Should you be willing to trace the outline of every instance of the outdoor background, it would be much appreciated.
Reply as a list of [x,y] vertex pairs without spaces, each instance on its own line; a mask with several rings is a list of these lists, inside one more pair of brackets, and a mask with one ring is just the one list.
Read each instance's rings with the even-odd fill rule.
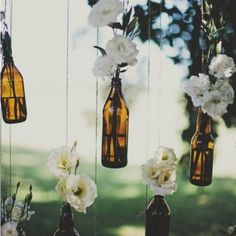
[[[97,30],[88,24],[87,17],[94,1],[80,0],[70,0],[69,35],[69,56],[68,145],[72,146],[73,142],[77,139],[80,164],[79,173],[85,172],[94,179],[97,177],[98,197],[95,205],[89,208],[86,215],[74,212],[76,227],[82,236],[92,236],[96,230],[98,236],[143,236],[145,224],[146,188],[142,183],[140,166],[153,156],[159,145],[173,147],[180,161],[178,172],[178,191],[166,198],[171,210],[171,236],[215,236],[222,235],[221,230],[236,223],[236,181],[236,163],[235,106],[231,106],[229,114],[214,122],[214,132],[216,137],[213,182],[210,186],[201,188],[191,185],[188,180],[188,163],[189,142],[194,132],[195,127],[196,110],[191,107],[190,102],[184,95],[182,89],[183,80],[199,72],[198,36],[199,20],[199,1],[165,0],[162,4],[162,12],[160,21],[160,1],[151,1],[150,5],[156,12],[151,20],[152,24],[149,41],[147,31],[147,0],[134,0],[129,2],[135,7],[135,14],[140,17],[141,35],[134,40],[139,51],[137,65],[129,69],[122,77],[123,91],[130,110],[129,133],[128,167],[115,170],[102,167],[100,163],[101,143],[101,111],[110,88],[110,81],[98,80],[98,101],[96,114],[96,79],[91,72],[98,52],[92,47],[97,45]],[[17,182],[21,181],[19,200],[27,193],[29,184],[33,184],[33,198],[31,209],[37,211],[29,223],[27,236],[51,236],[58,226],[62,201],[54,190],[56,182],[45,166],[51,150],[66,144],[66,8],[67,0],[13,0],[12,23],[12,42],[14,62],[24,77],[28,114],[26,122],[20,124],[8,125],[1,121],[1,157],[2,161],[1,176],[1,196],[10,195],[10,181],[12,193]],[[228,56],[235,56],[236,49],[235,31],[236,27],[233,9],[236,9],[235,1],[231,0],[221,4],[217,1],[213,1],[215,7],[224,10],[224,14],[229,14],[227,29],[224,43]],[[112,38],[112,31],[107,27],[99,30],[98,39],[99,46],[105,47],[106,42]],[[148,203],[153,193],[148,192]],[[96,138],[96,118],[98,123]],[[95,173],[97,159],[97,176]],[[10,158],[12,164],[10,169]]]

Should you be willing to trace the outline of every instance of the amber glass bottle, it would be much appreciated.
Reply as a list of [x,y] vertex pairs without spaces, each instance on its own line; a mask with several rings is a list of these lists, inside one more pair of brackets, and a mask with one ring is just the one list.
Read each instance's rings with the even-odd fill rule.
[[59,227],[53,235],[54,236],[80,236],[77,230],[74,228],[73,215],[71,207],[69,203],[64,202],[63,205],[61,212],[60,221]]
[[214,139],[211,133],[211,118],[206,114],[202,112],[199,107],[196,129],[196,131],[191,140],[191,149],[190,172],[190,182],[195,185],[202,186],[206,186],[212,183],[212,179],[213,159],[214,143]]
[[4,65],[1,72],[1,104],[2,114],[3,120],[7,123],[17,123],[25,121],[27,116],[27,110],[26,106],[24,86],[23,77],[14,64],[13,59],[11,53],[11,40],[9,35],[6,31],[3,39],[2,37],[3,47],[3,53]]
[[146,219],[145,236],[168,236],[169,234],[170,214],[170,209],[163,196],[157,195],[155,195],[148,206],[146,210]]
[[123,167],[127,165],[128,138],[128,132],[129,112],[124,97],[122,93],[121,85],[121,79],[117,78],[113,78],[111,84],[111,89],[107,99],[103,108],[103,119],[102,142],[102,164],[107,167],[114,168],[119,168]]

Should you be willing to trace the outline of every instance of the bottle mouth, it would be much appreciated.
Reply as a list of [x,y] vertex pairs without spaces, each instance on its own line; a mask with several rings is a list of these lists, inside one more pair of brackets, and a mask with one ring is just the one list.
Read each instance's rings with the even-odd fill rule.
[[121,84],[121,79],[119,78],[112,78],[112,82],[111,85],[112,85],[115,86],[113,85],[120,86]]

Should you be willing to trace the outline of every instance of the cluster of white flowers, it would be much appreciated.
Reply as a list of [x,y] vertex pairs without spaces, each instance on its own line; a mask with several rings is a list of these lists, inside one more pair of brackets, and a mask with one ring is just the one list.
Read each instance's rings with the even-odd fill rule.
[[65,201],[69,203],[76,211],[86,213],[86,208],[93,204],[97,196],[97,187],[94,181],[90,177],[85,174],[72,174],[71,172],[74,168],[75,172],[79,164],[79,157],[76,151],[76,142],[71,150],[68,146],[63,146],[57,149],[53,150],[51,154],[48,159],[47,166],[49,170],[58,180],[58,182],[55,188],[58,193],[63,199]]
[[24,202],[18,201],[16,201],[17,192],[20,185],[18,182],[16,192],[12,197],[9,197],[2,203],[1,208],[1,236],[21,236],[25,235],[23,226],[25,226],[26,222],[30,220],[32,216],[35,212],[34,211],[30,211],[30,207],[29,205],[31,201],[32,197],[32,192],[31,194],[32,187],[30,187],[30,193],[27,194],[25,198]]
[[217,79],[215,83],[211,83],[209,75],[203,74],[199,74],[199,76],[191,76],[190,79],[185,82],[184,87],[184,91],[190,96],[194,106],[201,106],[202,112],[206,113],[212,117],[212,118],[216,118],[222,115],[227,112],[227,105],[234,103],[234,92],[233,87],[229,84],[229,79],[232,75],[232,74],[236,72],[236,68],[234,62],[232,58],[222,54],[218,54],[217,56],[213,58],[210,64],[209,69],[209,74],[213,76]]
[[156,195],[160,195],[165,196],[163,195],[171,194],[176,191],[177,186],[176,181],[176,171],[177,159],[173,149],[165,147],[159,147],[154,157],[146,162],[145,164],[141,166],[143,181],[144,184],[149,185],[152,192]]
[[[137,62],[136,58],[138,54],[138,49],[137,51],[136,45],[131,39],[122,35],[117,34],[117,29],[113,38],[113,39],[109,40],[106,45],[105,49],[103,49],[103,55],[97,58],[93,70],[93,75],[103,78],[112,78],[117,72],[120,68],[120,66],[134,66]],[[90,24],[96,27],[110,26],[114,23],[117,23],[117,18],[120,14],[125,12],[124,6],[121,1],[117,0],[99,0],[93,7],[88,17]]]

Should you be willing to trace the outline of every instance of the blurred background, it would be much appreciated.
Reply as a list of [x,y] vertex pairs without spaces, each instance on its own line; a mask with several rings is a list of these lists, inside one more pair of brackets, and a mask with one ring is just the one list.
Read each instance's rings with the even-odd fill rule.
[[[198,236],[223,235],[221,231],[236,222],[236,181],[236,134],[236,102],[229,107],[229,112],[214,122],[215,151],[213,177],[213,183],[207,187],[197,187],[190,184],[188,178],[189,142],[195,130],[197,112],[190,100],[182,91],[182,82],[190,76],[198,74],[201,68],[201,50],[204,46],[204,42],[200,40],[200,0],[169,0],[161,1],[133,0],[129,2],[134,8],[133,13],[139,17],[141,34],[134,40],[139,51],[138,64],[127,71],[122,77],[123,91],[130,111],[129,132],[128,167],[115,170],[102,167],[100,163],[101,143],[101,112],[110,88],[110,81],[96,80],[92,73],[93,64],[97,56],[96,45],[103,47],[113,36],[112,30],[107,27],[97,30],[88,24],[87,17],[95,0],[70,0],[69,28],[67,24],[67,1],[57,0],[13,0],[12,19],[12,42],[14,62],[24,77],[28,114],[26,122],[12,125],[1,122],[1,159],[2,163],[1,174],[1,195],[5,196],[15,189],[16,182],[21,181],[19,200],[27,193],[29,184],[33,184],[33,201],[30,207],[36,211],[27,228],[27,235],[35,236],[50,235],[57,229],[62,201],[55,191],[56,181],[45,167],[51,150],[66,144],[66,134],[68,130],[68,145],[72,146],[73,142],[77,139],[80,162],[79,173],[85,172],[97,180],[99,196],[95,205],[89,208],[86,215],[74,212],[76,227],[82,236],[92,236],[95,231],[102,236],[138,236],[144,235],[146,203],[151,199],[152,193],[148,192],[146,198],[146,189],[142,182],[140,166],[153,156],[159,145],[172,147],[180,160],[178,170],[178,191],[166,198],[171,210],[171,236]],[[218,19],[220,9],[226,15],[227,22],[223,37],[223,47],[227,55],[236,58],[236,16],[234,12],[236,8],[236,1],[232,0],[223,1],[211,0],[215,11],[213,18]],[[68,112],[66,108],[66,33],[69,29],[69,55]],[[148,31],[148,12],[152,12],[151,16],[150,35]],[[68,128],[65,120],[68,113]],[[96,83],[99,92],[96,97]],[[236,79],[233,86],[236,88]]]

